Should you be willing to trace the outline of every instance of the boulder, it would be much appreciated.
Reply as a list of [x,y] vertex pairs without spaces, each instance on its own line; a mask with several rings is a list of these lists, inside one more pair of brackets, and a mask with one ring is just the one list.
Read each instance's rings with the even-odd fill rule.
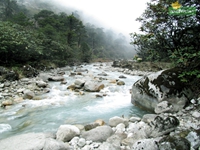
[[56,139],[60,141],[67,142],[69,141],[74,137],[80,134],[80,131],[76,126],[72,125],[61,125],[58,129],[57,133],[56,134]]
[[36,77],[39,73],[37,70],[30,65],[27,65],[23,66],[23,74],[24,76],[29,78],[30,77]]
[[126,76],[122,75],[120,75],[119,78],[128,78]]
[[127,126],[128,126],[128,120],[124,118],[117,116],[110,118],[109,121],[109,125],[112,127],[116,127],[118,124],[123,123]]
[[109,75],[104,72],[101,73],[97,75],[102,76],[107,76]]
[[48,84],[46,82],[42,81],[37,81],[36,84],[38,87],[42,87],[43,88],[47,87]]
[[0,140],[0,149],[3,150],[43,150],[66,150],[67,148],[65,147],[63,142],[59,142],[54,140],[55,139],[50,139],[46,134],[42,133],[27,133],[25,134],[13,136],[2,140]]
[[51,81],[64,81],[66,79],[62,76],[49,76],[48,80]]
[[23,98],[26,99],[33,99],[34,95],[35,96],[34,92],[33,92],[29,90],[25,90],[24,92],[23,90],[24,96]]
[[113,133],[113,131],[111,127],[110,126],[106,126],[106,125],[104,126],[99,126],[91,130],[87,131],[83,133],[82,133],[81,137],[87,140],[92,140],[94,142],[102,142],[106,141],[108,137],[110,137]]
[[97,126],[101,126],[97,123],[95,122],[93,123],[91,123],[84,126],[84,127],[86,131],[96,128]]
[[118,80],[117,85],[125,85],[125,82],[123,81],[119,81]]
[[104,88],[104,84],[100,82],[92,80],[88,81],[86,81],[84,85],[84,89],[89,92],[98,92],[102,89]]
[[85,82],[84,80],[80,79],[76,79],[74,83],[77,89],[78,88],[82,88],[84,86]]
[[45,141],[45,142],[44,146],[42,150],[70,150],[70,149],[64,142],[60,141],[56,141],[55,139],[47,138]]
[[101,126],[105,125],[105,124],[104,120],[100,119],[96,120],[95,119],[95,123],[97,123]]
[[5,100],[3,101],[2,102],[3,107],[4,106],[13,105],[13,101],[11,100]]
[[154,112],[156,107],[161,107],[156,105],[163,101],[168,101],[169,108],[164,108],[171,112],[176,112],[183,109],[183,108],[191,97],[192,97],[191,93],[192,93],[190,89],[182,82],[180,80],[178,77],[180,75],[181,71],[181,70],[177,68],[172,68],[174,69],[162,70],[160,71],[149,75],[142,78],[133,84],[132,88],[132,92],[131,101],[133,104],[145,109],[149,110]]

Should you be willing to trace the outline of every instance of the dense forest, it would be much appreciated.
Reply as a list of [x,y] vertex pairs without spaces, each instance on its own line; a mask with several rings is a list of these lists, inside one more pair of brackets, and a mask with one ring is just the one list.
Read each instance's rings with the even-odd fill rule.
[[[158,61],[156,62],[164,61],[173,62],[177,68],[178,67],[182,69],[182,73],[180,77],[183,82],[191,83],[194,85],[199,85],[200,73],[200,38],[200,4],[199,0],[181,0],[176,2],[173,0],[151,0],[147,5],[147,7],[143,14],[136,19],[141,23],[140,29],[141,33],[131,33],[132,44],[137,46],[137,51],[138,57],[140,57],[145,61]],[[170,14],[170,9],[173,5],[175,6],[174,11],[177,9],[183,9],[185,10],[184,14],[183,12],[174,14]]]
[[79,15],[76,11],[70,13],[54,11],[53,6],[48,3],[45,3],[41,1],[31,1],[27,3],[34,3],[35,8],[27,7],[27,5],[21,5],[27,1],[21,0],[0,0],[0,63],[5,65],[24,64],[31,62],[50,61],[60,66],[65,66],[63,65],[79,62],[90,62],[91,60],[101,58],[101,59],[130,58],[134,56],[134,47],[129,44],[123,34],[116,34],[111,30],[107,30],[89,23],[84,24]]

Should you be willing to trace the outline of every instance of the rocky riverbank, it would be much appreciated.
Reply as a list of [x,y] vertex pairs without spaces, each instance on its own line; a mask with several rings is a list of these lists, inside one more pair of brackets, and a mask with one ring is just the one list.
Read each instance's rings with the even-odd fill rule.
[[[60,126],[55,133],[30,133],[14,136],[6,139],[0,140],[0,149],[4,150],[12,150],[17,148],[17,150],[30,150],[28,149],[36,150],[40,149],[47,150],[91,150],[95,149],[104,150],[142,150],[140,149],[149,150],[171,150],[175,149],[179,150],[199,150],[200,142],[200,125],[199,121],[200,117],[200,98],[195,99],[190,99],[187,104],[187,106],[182,108],[181,110],[169,112],[170,111],[164,111],[145,115],[141,118],[134,116],[130,118],[122,116],[117,116],[110,118],[108,122],[100,119],[86,125],[82,125],[78,124],[74,125],[66,124]],[[62,76],[66,70],[71,70],[71,75],[83,74],[88,70],[84,70],[80,67],[76,67],[76,69],[69,67],[58,69],[54,69],[47,73],[40,73],[36,78],[23,78],[19,80],[2,82],[0,86],[0,96],[2,109],[9,109],[14,103],[19,103],[25,99],[33,99],[37,100],[42,99],[42,94],[49,92],[48,83],[50,81],[60,82],[60,84],[66,84],[66,82]],[[136,69],[117,66],[113,63],[114,67],[113,69],[127,74],[134,75],[148,76],[154,72],[152,69],[139,71]],[[74,85],[68,86],[73,90],[78,91],[79,94],[83,94],[84,90],[80,90],[85,86],[83,80],[77,80]],[[93,82],[87,85],[85,90],[95,91],[99,91],[103,88],[102,84],[95,84],[95,86],[87,86],[90,85],[94,85]],[[106,72],[101,74],[101,79],[98,78],[99,81],[106,77]],[[160,70],[164,68],[156,68]]]

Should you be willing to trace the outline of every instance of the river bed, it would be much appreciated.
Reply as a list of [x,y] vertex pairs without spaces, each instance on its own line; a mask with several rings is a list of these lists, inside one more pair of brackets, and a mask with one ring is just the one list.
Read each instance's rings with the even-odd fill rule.
[[[18,104],[14,105],[8,109],[0,109],[0,139],[3,139],[7,137],[23,133],[32,132],[55,132],[61,124],[85,124],[93,122],[98,119],[102,119],[106,122],[108,122],[109,118],[116,116],[121,116],[130,117],[135,115],[141,117],[147,112],[143,111],[131,104],[131,97],[130,90],[132,86],[141,76],[135,76],[124,74],[111,67],[111,63],[97,63],[93,64],[82,65],[82,69],[87,69],[87,76],[81,75],[74,76],[70,76],[70,72],[71,72],[76,68],[72,68],[72,70],[66,71],[64,76],[67,82],[67,85],[60,84],[60,82],[48,82],[50,89],[50,93],[45,94],[43,100],[25,100]],[[73,83],[77,79],[89,80],[93,78],[98,77],[98,74],[104,72],[108,75],[103,77],[107,79],[103,82],[106,87],[99,92],[84,92],[84,95],[80,95],[73,91],[68,90],[67,87]],[[118,79],[124,81],[125,85],[120,86],[116,84],[107,82],[113,79]],[[100,93],[106,93],[106,96],[100,97],[95,96]],[[127,78],[119,79],[119,78],[120,75],[123,75]]]

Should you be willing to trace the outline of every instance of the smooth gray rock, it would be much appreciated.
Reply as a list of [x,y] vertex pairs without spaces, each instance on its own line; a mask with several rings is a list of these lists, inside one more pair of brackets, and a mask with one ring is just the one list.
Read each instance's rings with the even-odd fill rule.
[[56,134],[56,139],[60,141],[67,142],[69,141],[76,136],[80,134],[80,131],[76,126],[72,125],[61,125],[58,129],[57,133]]
[[61,141],[57,141],[54,139],[49,138],[45,140],[45,142],[44,146],[42,150],[70,150],[68,146],[63,142]]
[[39,150],[43,149],[44,145],[46,141],[46,138],[44,133],[28,133],[26,134],[18,135],[1,140],[0,141],[0,150]]
[[47,87],[48,84],[46,82],[42,81],[37,81],[36,84],[38,87],[42,87],[43,88]]
[[77,88],[79,88],[83,87],[83,86],[85,83],[85,81],[81,79],[76,79],[74,83]]
[[84,89],[89,92],[98,92],[102,89],[104,88],[104,84],[100,82],[92,80],[88,81],[90,80],[86,81],[84,85]]
[[110,126],[106,126],[107,125],[103,126],[100,126],[88,131],[82,133],[81,137],[86,139],[87,140],[91,140],[95,142],[101,142],[106,141],[108,137],[109,137],[113,134],[113,130],[112,129]]
[[33,99],[34,95],[35,96],[34,92],[33,92],[29,90],[25,90],[24,92],[23,90],[24,95],[23,98],[26,99]]
[[128,120],[124,118],[117,116],[110,118],[109,121],[109,125],[112,127],[116,127],[118,124],[123,123],[126,125],[124,126],[128,126]]

